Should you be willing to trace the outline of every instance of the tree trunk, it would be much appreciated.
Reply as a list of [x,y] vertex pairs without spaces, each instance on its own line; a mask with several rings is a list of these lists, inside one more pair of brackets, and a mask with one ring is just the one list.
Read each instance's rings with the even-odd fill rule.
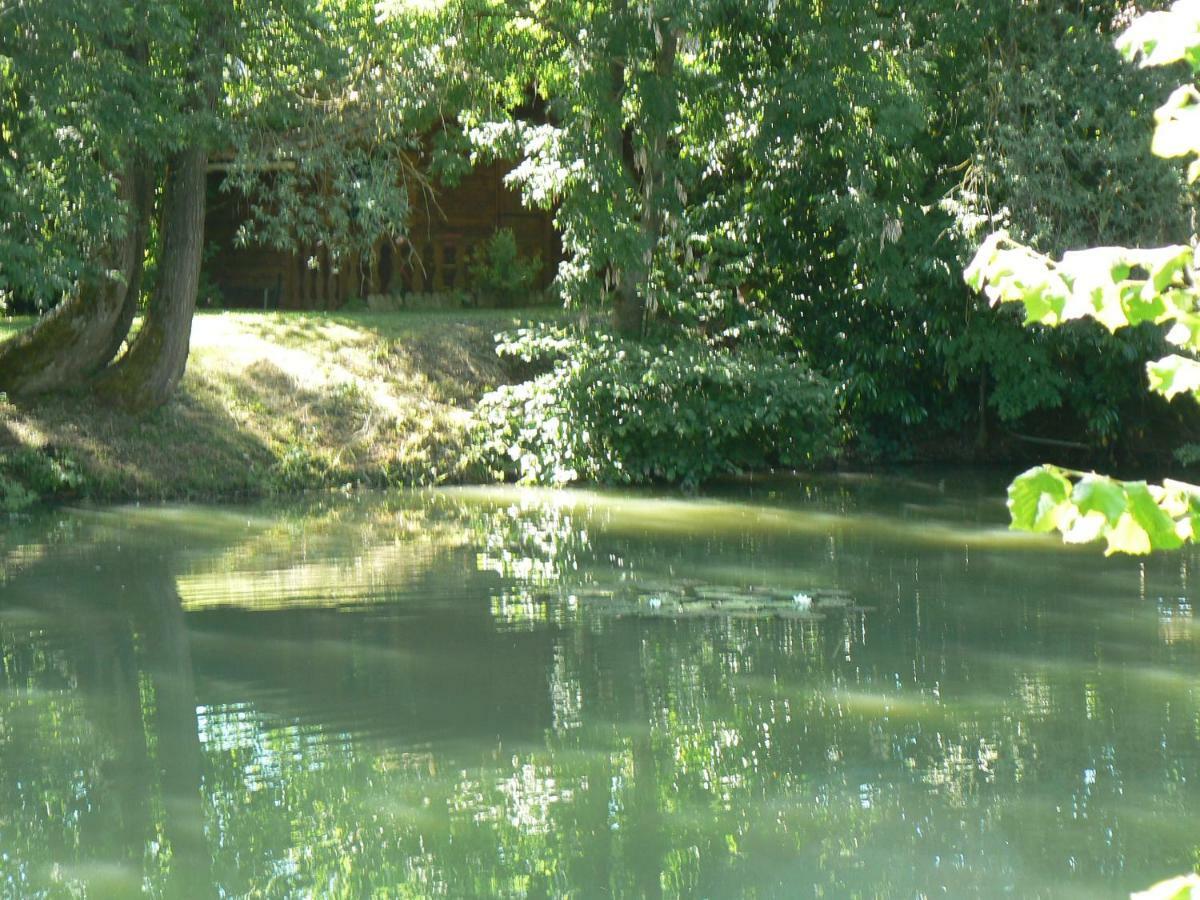
[[[664,192],[667,188],[669,133],[678,118],[678,102],[675,76],[680,32],[669,20],[660,20],[660,40],[654,62],[653,75],[644,103],[653,102],[657,115],[644,121],[637,136],[640,152],[635,147],[635,137],[628,125],[621,130],[619,152],[624,168],[634,183],[640,200],[639,223],[643,255],[640,259],[626,260],[618,275],[613,300],[613,324],[619,334],[632,337],[643,336],[649,318],[653,313],[648,295],[648,284],[653,264],[653,255],[664,234]],[[610,68],[611,90],[617,109],[621,106],[625,77],[624,66]],[[627,11],[623,0],[614,10],[622,14]]]
[[166,885],[169,895],[193,898],[216,896],[212,879],[211,855],[205,830],[205,813],[203,793],[204,752],[200,742],[196,712],[197,704],[190,639],[174,576],[156,570],[148,579],[159,587],[144,594],[145,604],[137,621],[145,644],[145,673],[152,687],[155,704],[153,724],[157,765],[163,800],[162,832],[171,849],[171,864]]
[[626,337],[642,337],[646,315],[646,305],[643,290],[647,276],[640,266],[628,265],[620,271],[617,286],[613,293],[613,327],[619,335]]
[[986,448],[988,440],[987,417],[987,401],[988,397],[987,388],[987,368],[981,369],[978,393],[978,428],[976,438],[976,453],[977,457],[981,456]]
[[110,343],[103,355],[107,364],[116,358],[127,338],[139,308],[144,272],[145,251],[149,235],[150,218],[153,210],[155,181],[151,170],[143,165],[138,171],[134,186],[136,208],[141,212],[135,221],[137,229],[134,261],[127,280],[127,288],[116,326],[113,330]]
[[128,331],[133,315],[125,316],[126,309],[136,309],[147,230],[150,194],[148,175],[134,163],[120,179],[119,195],[127,208],[124,234],[113,239],[101,262],[99,274],[81,280],[76,292],[28,330],[0,345],[0,390],[17,397],[82,387],[90,376],[102,369],[114,356]]
[[206,149],[198,144],[181,152],[170,161],[164,195],[159,262],[159,280],[148,307],[143,325],[126,354],[97,379],[96,392],[101,399],[131,411],[139,412],[157,408],[168,400],[183,376],[189,351],[191,326],[196,301],[202,257],[205,207]]

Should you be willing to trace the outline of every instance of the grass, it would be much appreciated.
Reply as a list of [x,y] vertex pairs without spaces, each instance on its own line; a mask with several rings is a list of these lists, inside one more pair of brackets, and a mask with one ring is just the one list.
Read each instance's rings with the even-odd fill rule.
[[[92,499],[219,499],[291,492],[350,484],[387,485],[465,482],[479,478],[470,461],[468,423],[477,397],[509,378],[494,352],[493,334],[522,322],[561,316],[557,309],[474,310],[380,313],[219,312],[198,314],[194,321],[188,370],[174,400],[148,416],[134,417],[99,406],[86,396],[38,398],[21,404],[0,398],[0,504],[16,506],[32,498],[81,497]],[[31,319],[0,319],[0,340],[31,324]]]

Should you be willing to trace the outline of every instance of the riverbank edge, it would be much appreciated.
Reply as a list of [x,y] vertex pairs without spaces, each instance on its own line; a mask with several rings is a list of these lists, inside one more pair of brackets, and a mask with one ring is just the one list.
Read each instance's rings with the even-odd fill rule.
[[[493,483],[496,478],[482,463],[471,432],[472,413],[480,396],[500,385],[519,381],[528,374],[508,367],[496,354],[496,334],[534,322],[561,321],[566,314],[557,308],[338,313],[204,312],[195,317],[188,370],[175,399],[158,411],[138,418],[95,404],[87,395],[39,398],[17,404],[0,395],[0,513],[56,504],[184,501],[233,502],[340,489],[389,488]],[[995,464],[1039,461],[1037,451],[1006,442],[982,457],[970,442],[942,440],[918,448],[909,463]],[[880,464],[848,452],[838,463],[872,470]],[[0,319],[0,339],[28,325],[31,320]]]
[[[484,392],[520,378],[495,355],[495,334],[527,323],[562,318],[558,309],[540,307],[517,310],[472,310],[383,313],[201,313],[195,318],[188,369],[176,395],[163,409],[137,417],[95,404],[88,395],[42,397],[16,403],[0,394],[0,512],[73,502],[233,501],[297,495],[320,490],[481,483],[492,480],[472,449],[471,411]],[[27,326],[27,320],[5,320],[0,326],[0,338]]]

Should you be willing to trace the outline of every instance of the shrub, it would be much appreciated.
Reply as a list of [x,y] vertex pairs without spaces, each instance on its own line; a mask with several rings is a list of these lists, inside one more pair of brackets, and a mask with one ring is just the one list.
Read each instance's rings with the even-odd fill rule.
[[521,259],[515,236],[511,229],[504,228],[495,232],[492,237],[478,246],[472,256],[469,268],[471,284],[481,303],[501,307],[514,306],[530,294],[541,265],[540,257]]
[[51,448],[36,449],[24,448],[0,452],[0,511],[12,513],[24,510],[41,501],[80,496],[87,486],[85,476],[72,458]]
[[518,332],[502,341],[500,352],[549,369],[522,384],[502,387],[484,397],[477,411],[484,462],[522,481],[559,484],[576,481],[629,484],[661,481],[693,485],[715,476],[773,465],[809,466],[834,455],[834,390],[809,370],[797,355],[783,356],[762,347],[718,348],[699,343],[643,344],[600,334],[578,336],[562,330]]

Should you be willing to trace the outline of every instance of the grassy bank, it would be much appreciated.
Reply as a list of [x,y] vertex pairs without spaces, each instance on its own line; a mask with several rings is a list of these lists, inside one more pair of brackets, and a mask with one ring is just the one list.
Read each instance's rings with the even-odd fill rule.
[[[494,350],[493,334],[524,320],[560,315],[555,309],[336,314],[316,313],[209,313],[196,316],[188,371],[174,401],[148,416],[132,417],[97,405],[86,396],[42,398],[21,404],[0,398],[0,502],[12,507],[33,499],[217,499],[283,493],[348,484],[397,485],[472,480],[466,424],[479,395],[507,379]],[[0,338],[30,324],[28,320],[2,320]]]

